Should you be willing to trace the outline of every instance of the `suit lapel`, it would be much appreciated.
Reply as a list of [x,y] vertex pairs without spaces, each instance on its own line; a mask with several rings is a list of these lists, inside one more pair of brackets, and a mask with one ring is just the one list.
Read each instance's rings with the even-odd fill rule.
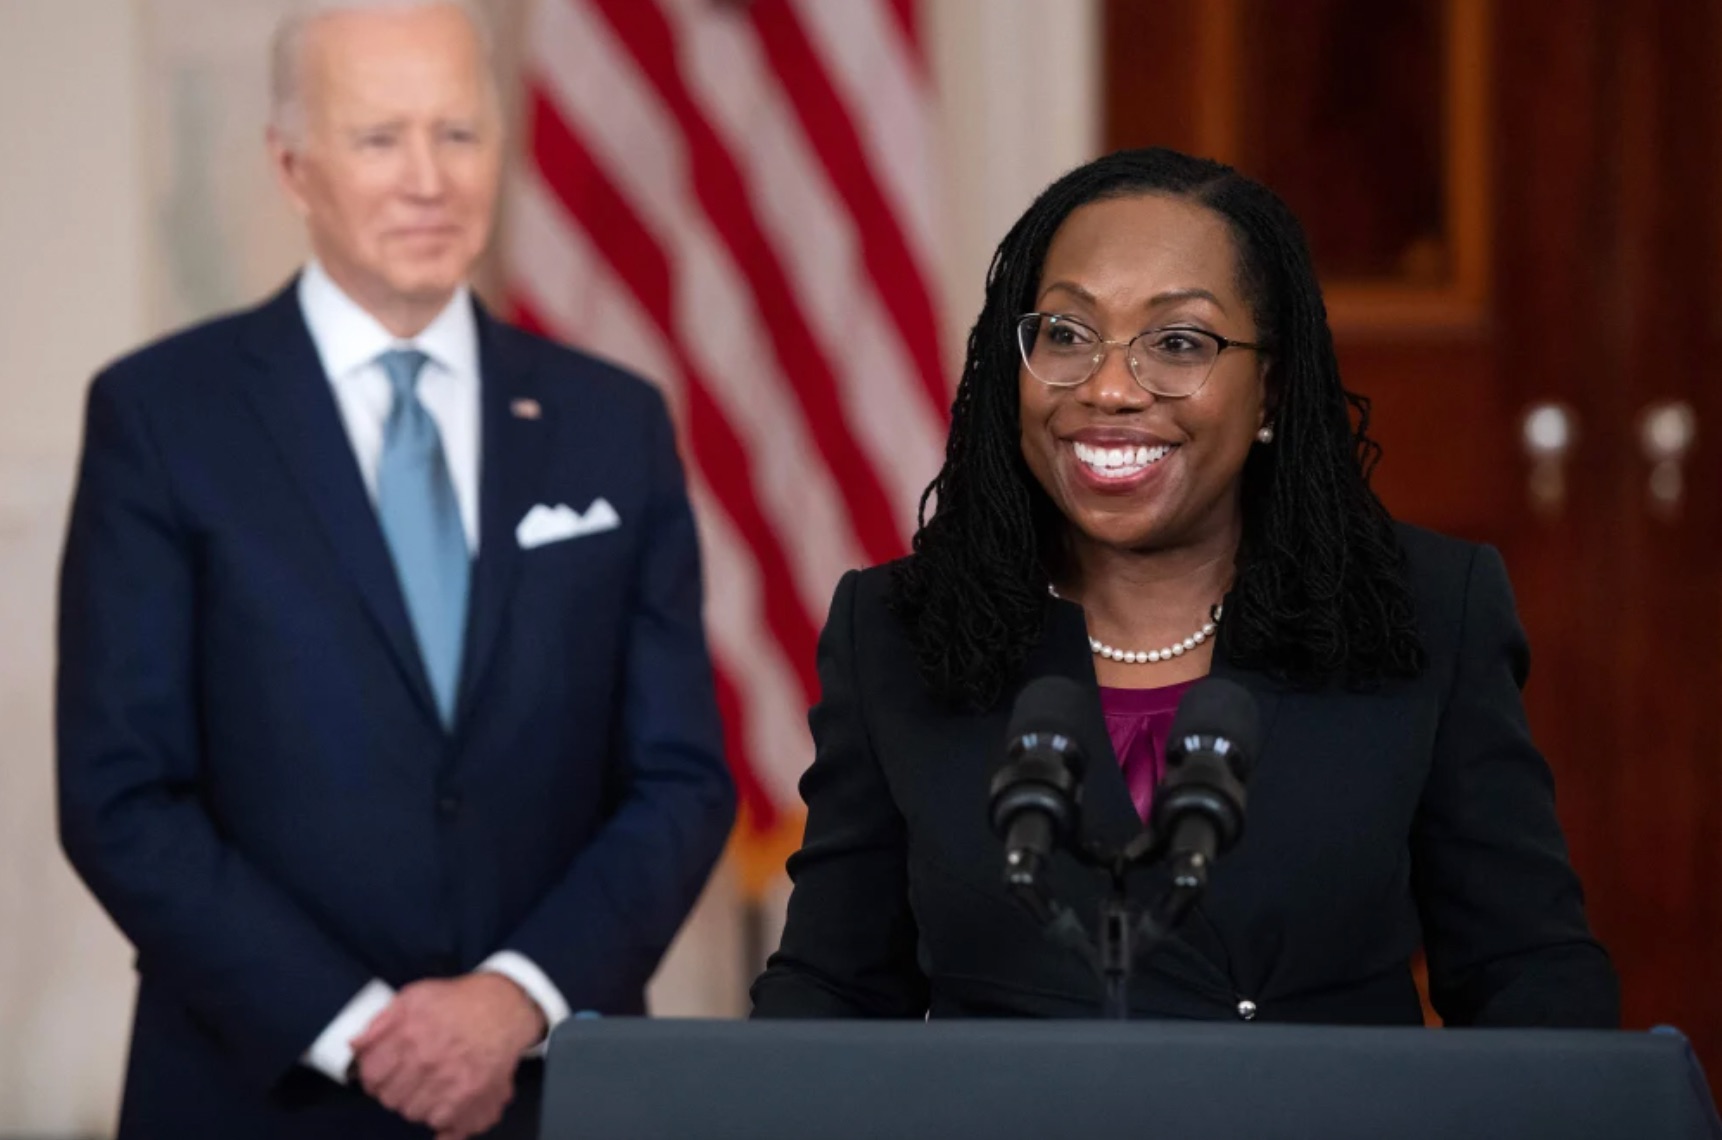
[[256,312],[242,345],[259,374],[244,388],[282,459],[303,494],[335,557],[356,587],[364,610],[385,643],[427,716],[436,719],[436,708],[390,555],[332,391],[299,308],[296,281]]
[[475,301],[480,347],[482,439],[480,494],[480,550],[474,569],[462,679],[460,709],[466,715],[496,649],[522,559],[514,531],[538,494],[545,450],[552,429],[551,410],[517,339]]

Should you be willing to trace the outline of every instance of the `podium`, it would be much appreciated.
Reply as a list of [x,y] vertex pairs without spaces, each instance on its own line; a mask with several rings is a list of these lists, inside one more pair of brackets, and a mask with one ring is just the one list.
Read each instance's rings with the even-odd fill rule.
[[771,1022],[573,1019],[559,1027],[550,1043],[541,1140],[811,1140],[1186,1138],[1414,1140],[1539,1140],[1722,1140],[1705,1077],[1683,1037],[1673,1034],[1586,1031],[1377,1029],[1139,1021]]

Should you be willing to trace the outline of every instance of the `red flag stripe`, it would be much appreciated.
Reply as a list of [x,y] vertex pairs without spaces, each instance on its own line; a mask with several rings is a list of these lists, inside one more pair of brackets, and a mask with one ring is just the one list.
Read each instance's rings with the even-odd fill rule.
[[708,572],[707,619],[714,658],[731,664],[730,676],[744,682],[737,693],[747,712],[747,727],[741,738],[750,775],[781,809],[798,803],[798,784],[812,751],[806,716],[808,702],[779,643],[772,638],[759,616],[766,591],[748,550],[708,488],[696,478],[690,482]]
[[934,100],[932,78],[918,69],[882,0],[834,4],[827,0],[786,0],[817,60],[818,66],[852,125],[870,169],[923,281],[938,282],[942,248],[940,210],[935,194],[936,141],[931,112]]
[[[811,747],[805,720],[807,695],[764,617],[766,588],[753,555],[690,457],[687,479],[703,557],[708,635],[715,664],[746,681],[736,689],[745,711],[745,751],[732,757],[778,806],[797,802],[797,784]],[[650,320],[608,263],[565,215],[535,173],[526,172],[510,187],[510,224],[503,249],[512,270],[511,285],[519,310],[529,315],[536,331],[577,341],[596,354],[621,363],[658,384],[685,426],[685,383]],[[817,606],[822,613],[837,572],[823,576]],[[790,546],[791,556],[806,557],[806,541]],[[742,817],[751,828],[762,825],[755,812]],[[683,435],[682,454],[692,457]]]
[[751,490],[752,464],[721,407],[712,398],[675,329],[670,269],[664,254],[548,100],[536,88],[531,92],[530,129],[545,184],[585,229],[618,278],[626,283],[667,343],[686,384],[688,436],[697,463],[758,561],[767,585],[767,619],[789,657],[810,700],[817,689],[813,666],[816,637],[813,624],[795,599],[794,580],[777,536],[765,519]]
[[748,8],[750,16],[773,67],[797,96],[792,104],[809,138],[860,227],[868,236],[864,254],[880,294],[915,362],[932,411],[942,420],[948,415],[951,395],[944,381],[936,328],[928,320],[934,309],[931,294],[873,172],[854,127],[795,14],[786,0],[758,0]]
[[915,64],[924,67],[924,57],[920,34],[919,16],[917,9],[919,0],[891,0],[890,9],[902,34],[905,46]]
[[830,468],[844,474],[839,485],[850,508],[853,526],[869,559],[884,562],[907,551],[881,485],[849,431],[826,353],[812,335],[782,268],[756,221],[737,167],[686,88],[678,66],[674,39],[661,11],[649,0],[590,0],[620,38],[671,112],[687,143],[695,194],[759,299],[768,334],[783,373],[796,379],[794,388],[811,431]]
[[[813,333],[825,344],[843,346],[832,356],[848,426],[888,491],[900,535],[913,531],[916,503],[937,469],[944,438],[944,418],[928,412],[914,364],[879,295],[863,256],[869,235],[856,224],[790,107],[791,95],[775,77],[749,21],[712,19],[706,0],[670,0],[662,7],[671,17],[690,91],[708,110],[710,121],[746,178],[754,212],[796,292]],[[644,148],[661,151],[666,144],[642,142],[636,116],[623,113],[633,125],[628,136]]]
[[917,492],[940,462],[948,404],[931,295],[938,235],[930,176],[930,96],[914,0],[762,0],[754,8],[708,0],[534,0],[525,44],[528,125],[524,171],[512,185],[501,259],[521,322],[616,360],[662,386],[676,415],[706,571],[706,620],[730,758],[744,806],[738,868],[778,866],[797,817],[795,781],[811,756],[804,709],[817,693],[816,629],[841,571],[906,550]]
[[[714,671],[718,707],[723,724],[726,753],[733,758],[748,754],[745,703],[736,684],[731,680],[730,670],[716,664]],[[732,765],[739,800],[744,810],[744,817],[758,830],[768,832],[776,827],[779,817],[779,806],[758,779],[752,765]]]
[[[613,66],[625,54],[588,13],[598,35],[566,27],[544,30],[558,56],[575,62],[543,91],[556,108],[667,258],[677,330],[754,462],[752,490],[785,546],[803,609],[813,618],[824,613],[832,585],[843,571],[864,561],[835,473],[818,452],[790,390],[793,380],[779,374],[769,346],[757,330],[758,314],[745,280],[729,261],[699,210],[680,193],[676,142],[650,110],[656,105],[636,74]],[[675,374],[667,348],[650,321],[640,318],[579,225],[557,201],[542,177],[529,168],[512,184],[504,250],[515,275],[538,284],[575,343],[604,342],[615,359],[659,382]],[[893,405],[859,404],[870,413],[859,420],[875,466],[903,499],[905,473],[928,471],[920,464],[892,463],[904,448],[876,447],[879,413]],[[844,363],[852,367],[889,344],[872,336]],[[899,381],[891,369],[871,369],[882,391],[892,391]],[[583,74],[581,83],[568,82],[575,70]]]

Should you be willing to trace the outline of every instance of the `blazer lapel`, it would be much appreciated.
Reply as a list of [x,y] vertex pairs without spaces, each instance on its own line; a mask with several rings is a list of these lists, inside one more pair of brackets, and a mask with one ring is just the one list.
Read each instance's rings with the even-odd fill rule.
[[[1075,727],[1088,762],[1083,781],[1083,835],[1119,849],[1143,832],[1106,729],[1083,610],[1075,604],[1059,599],[1050,602],[1043,638],[1024,665],[1023,680],[1054,674],[1076,681],[1092,699],[1085,700]],[[1226,964],[1230,958],[1217,931],[1200,903],[1185,922],[1142,966],[1180,979],[1184,985],[1218,1000],[1228,1000],[1234,988]],[[1217,649],[1209,676],[1223,677],[1244,686],[1256,698],[1261,726],[1262,755],[1255,758],[1258,769],[1271,750],[1272,727],[1280,706],[1281,687],[1263,675],[1237,667]],[[1082,913],[1084,904],[1097,905],[1103,886],[1098,872],[1062,859],[1054,862],[1055,890]],[[1162,893],[1170,883],[1167,868],[1162,865],[1136,873],[1131,894],[1138,900]]]
[[1128,842],[1143,826],[1132,802],[1105,725],[1083,610],[1077,605],[1061,599],[1050,601],[1043,638],[1024,666],[1024,680],[1049,675],[1063,676],[1080,684],[1087,697],[1081,709],[1078,727],[1086,761],[1083,783],[1082,815],[1085,833],[1117,848]]
[[259,373],[245,389],[282,459],[302,491],[335,557],[356,586],[364,610],[387,646],[427,716],[437,718],[436,708],[392,561],[332,391],[298,305],[296,281],[257,311],[242,346]]
[[536,498],[544,465],[543,456],[552,430],[550,402],[544,400],[531,366],[514,336],[475,301],[480,347],[482,438],[480,493],[480,547],[474,570],[462,676],[460,710],[464,719],[496,649],[522,558],[514,530]]
[[1259,769],[1272,748],[1273,737],[1272,728],[1281,706],[1282,686],[1263,674],[1237,667],[1217,646],[1209,676],[1227,679],[1243,687],[1255,697],[1260,728],[1261,754],[1252,758],[1254,769]]

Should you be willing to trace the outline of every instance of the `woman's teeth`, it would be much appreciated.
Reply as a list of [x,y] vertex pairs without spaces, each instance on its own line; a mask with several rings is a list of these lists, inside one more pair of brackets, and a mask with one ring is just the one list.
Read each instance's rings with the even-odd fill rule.
[[1072,445],[1077,459],[1097,474],[1107,478],[1121,478],[1135,475],[1172,452],[1176,445],[1160,445],[1152,447],[1097,447],[1077,442]]

